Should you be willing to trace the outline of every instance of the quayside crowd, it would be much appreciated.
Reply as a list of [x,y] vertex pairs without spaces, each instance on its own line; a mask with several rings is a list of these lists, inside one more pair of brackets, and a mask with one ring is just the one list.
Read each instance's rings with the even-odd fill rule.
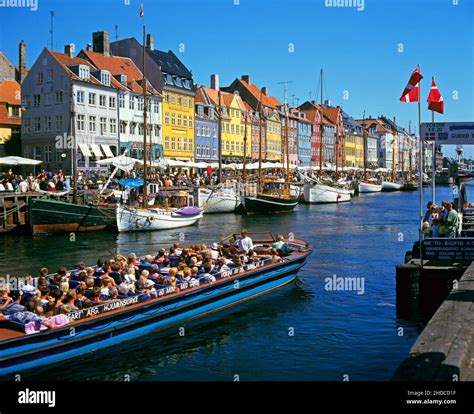
[[454,208],[454,204],[443,200],[440,207],[431,201],[428,201],[426,208],[427,208],[423,220],[423,226],[421,230],[425,238],[435,237],[448,237],[452,238],[457,237],[459,225],[459,218],[458,213]]
[[279,235],[274,243],[258,253],[254,249],[253,241],[246,230],[242,230],[234,245],[220,246],[215,242],[209,249],[205,244],[198,244],[182,247],[176,242],[167,250],[161,247],[156,255],[148,255],[140,259],[133,252],[126,257],[119,255],[103,261],[99,259],[95,267],[88,267],[82,262],[77,265],[77,269],[69,272],[65,267],[60,267],[55,275],[51,277],[47,268],[41,268],[37,279],[30,276],[20,290],[10,290],[9,286],[0,286],[0,328],[2,321],[9,321],[24,325],[25,333],[34,333],[45,329],[58,327],[69,323],[68,313],[138,295],[140,303],[158,297],[158,290],[167,287],[175,287],[177,291],[181,283],[194,281],[195,285],[216,282],[216,275],[266,259],[274,263],[281,261],[283,257],[289,254],[291,248],[284,240],[283,236]]

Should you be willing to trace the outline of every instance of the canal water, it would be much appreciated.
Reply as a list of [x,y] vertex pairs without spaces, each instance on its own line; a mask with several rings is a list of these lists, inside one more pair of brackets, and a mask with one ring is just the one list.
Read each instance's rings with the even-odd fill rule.
[[[300,205],[294,213],[272,216],[207,215],[195,227],[163,232],[118,235],[110,232],[78,233],[75,238],[68,235],[30,236],[0,235],[0,275],[10,274],[20,276],[28,272],[35,274],[42,265],[52,271],[62,264],[71,267],[82,260],[88,263],[119,253],[153,253],[180,237],[182,243],[217,241],[244,228],[254,231],[271,231],[304,239],[314,247],[314,252],[300,273],[297,283],[224,312],[184,325],[184,331],[177,327],[55,366],[43,368],[29,378],[41,380],[280,380],[389,380],[395,369],[406,356],[422,327],[418,323],[397,320],[395,304],[395,265],[403,262],[405,252],[418,237],[418,192],[398,192],[361,195],[348,204],[319,206]],[[327,278],[335,277],[360,277],[359,291],[328,290]],[[452,198],[452,189],[438,188],[437,200]],[[425,202],[430,198],[431,189],[425,189]]]

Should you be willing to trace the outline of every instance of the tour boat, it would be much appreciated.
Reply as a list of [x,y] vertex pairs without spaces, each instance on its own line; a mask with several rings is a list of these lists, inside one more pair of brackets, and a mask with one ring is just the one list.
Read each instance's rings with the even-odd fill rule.
[[29,218],[32,234],[48,233],[71,232],[101,230],[108,228],[115,228],[115,207],[110,205],[104,206],[89,204],[81,204],[69,202],[58,201],[45,198],[35,198],[31,197],[29,207]]
[[397,183],[397,182],[383,181],[382,186],[382,191],[386,192],[399,191],[402,189],[403,185],[404,184]]
[[322,184],[317,182],[309,182],[304,184],[304,201],[307,203],[313,203],[317,204],[328,203],[335,203],[350,202],[353,194],[353,190],[345,189]]
[[382,185],[374,183],[366,182],[359,182],[359,193],[370,193],[381,192],[382,190]]
[[[144,295],[130,296],[100,304],[93,307],[71,312],[66,316],[70,322],[63,326],[34,333],[26,334],[24,325],[8,321],[0,321],[0,376],[9,379],[21,372],[79,357],[87,358],[90,352],[105,349],[109,352],[111,347],[129,340],[141,338],[145,335],[226,309],[275,290],[294,281],[312,251],[311,247],[302,240],[286,240],[291,249],[290,253],[277,262],[265,259],[220,273],[214,275],[215,281],[209,282],[204,278],[181,282],[174,286],[155,285],[158,297],[144,301]],[[269,234],[259,239],[252,235],[257,252],[267,252],[275,240],[274,236]],[[235,242],[237,234],[220,244],[224,247]]]
[[198,222],[203,217],[203,210],[197,207],[186,207],[179,209],[157,208],[143,208],[121,205],[117,205],[116,210],[116,215],[117,227],[119,232],[148,231],[164,230],[190,226]]
[[221,187],[216,189],[202,188],[197,189],[197,206],[203,209],[204,213],[230,213],[235,211],[241,203],[241,198],[234,188]]

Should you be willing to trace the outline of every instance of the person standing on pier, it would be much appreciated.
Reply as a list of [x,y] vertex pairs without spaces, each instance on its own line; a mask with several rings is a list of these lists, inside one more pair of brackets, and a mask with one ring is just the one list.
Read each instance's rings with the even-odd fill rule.
[[453,203],[448,203],[448,212],[445,220],[446,226],[446,237],[448,237],[453,238],[457,236],[458,226],[458,215],[457,211],[453,209]]

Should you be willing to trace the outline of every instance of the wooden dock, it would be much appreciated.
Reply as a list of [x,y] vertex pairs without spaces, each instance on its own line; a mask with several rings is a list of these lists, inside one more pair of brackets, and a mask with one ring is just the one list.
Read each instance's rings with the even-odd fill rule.
[[420,335],[410,351],[409,356],[399,367],[393,377],[394,381],[474,381],[474,263],[470,263],[459,281],[436,312]]
[[27,211],[29,200],[33,197],[39,197],[44,196],[44,194],[33,192],[22,193],[10,192],[0,192],[0,233],[12,231],[19,226],[23,226],[27,224]]

